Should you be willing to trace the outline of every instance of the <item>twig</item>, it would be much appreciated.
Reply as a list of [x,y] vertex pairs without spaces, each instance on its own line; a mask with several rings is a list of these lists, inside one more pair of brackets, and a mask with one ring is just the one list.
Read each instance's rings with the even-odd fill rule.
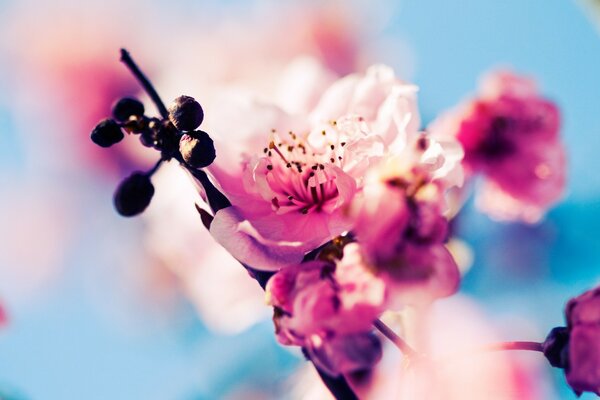
[[543,352],[542,343],[530,341],[511,341],[509,342],[505,342],[495,343],[476,348],[472,351],[475,353],[479,353],[501,351],[513,351],[517,350],[526,351],[530,351]]
[[374,323],[375,328],[379,330],[382,334],[398,347],[400,351],[409,357],[416,357],[421,355],[416,351],[409,345],[389,327],[383,322],[378,318]]
[[128,68],[136,78],[150,97],[155,104],[158,110],[163,118],[168,118],[168,111],[154,87],[132,59],[129,53],[126,49],[121,49],[121,60]]

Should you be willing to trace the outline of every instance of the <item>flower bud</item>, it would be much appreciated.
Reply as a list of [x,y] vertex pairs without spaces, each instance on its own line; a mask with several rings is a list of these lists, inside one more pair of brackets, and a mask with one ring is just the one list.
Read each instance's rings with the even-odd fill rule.
[[157,142],[156,133],[154,130],[150,129],[146,129],[141,132],[140,137],[140,142],[146,147],[152,147],[156,146]]
[[209,165],[214,161],[216,154],[213,141],[207,133],[203,131],[195,131],[183,135],[180,140],[179,145],[179,150],[183,158],[188,165],[194,168],[203,168]]
[[169,119],[178,130],[183,131],[193,131],[200,126],[204,118],[204,113],[200,104],[193,98],[189,96],[181,96],[176,98],[169,109]]
[[113,106],[112,113],[114,118],[119,121],[123,122],[128,120],[132,116],[140,117],[144,115],[144,105],[139,100],[132,98],[122,98],[116,102]]
[[109,147],[121,141],[124,137],[123,133],[118,123],[113,120],[109,119],[104,119],[95,127],[91,134],[91,140],[96,144],[102,147]]
[[144,211],[149,204],[155,191],[148,175],[140,172],[136,172],[121,182],[114,195],[114,205],[120,215],[128,217],[137,215]]
[[557,327],[552,329],[545,340],[542,344],[542,350],[545,356],[553,367],[566,369],[568,365],[568,356],[569,334],[568,329],[564,327]]

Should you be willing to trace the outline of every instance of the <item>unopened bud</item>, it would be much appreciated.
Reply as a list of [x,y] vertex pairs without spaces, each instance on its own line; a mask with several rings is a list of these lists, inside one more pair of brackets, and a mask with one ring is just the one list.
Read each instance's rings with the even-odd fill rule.
[[121,182],[114,195],[114,203],[115,207],[120,214],[127,217],[134,216],[143,212],[150,203],[155,190],[147,174],[139,172],[135,172],[127,178]]
[[189,96],[181,96],[176,98],[169,109],[169,119],[178,130],[183,131],[193,131],[200,126],[204,118],[204,113],[200,104],[193,98]]
[[195,131],[183,135],[180,140],[179,145],[179,150],[185,162],[190,166],[194,168],[203,168],[209,165],[214,161],[216,154],[213,141],[207,133],[203,131]]
[[114,118],[119,121],[124,122],[128,120],[131,116],[142,117],[144,114],[144,105],[139,100],[132,98],[122,98],[116,102],[113,106],[112,113]]
[[96,144],[102,147],[109,147],[121,141],[124,137],[123,133],[120,127],[117,122],[111,119],[104,119],[94,128],[91,134],[91,140]]

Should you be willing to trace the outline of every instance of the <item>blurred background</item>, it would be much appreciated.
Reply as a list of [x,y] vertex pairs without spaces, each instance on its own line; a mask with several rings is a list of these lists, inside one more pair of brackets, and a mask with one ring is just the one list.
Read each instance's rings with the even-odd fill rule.
[[[121,178],[154,162],[135,139],[109,150],[94,147],[88,136],[96,122],[110,113],[111,102],[124,95],[140,95],[138,85],[119,62],[118,49],[126,46],[168,101],[183,93],[197,98],[210,116],[212,100],[233,85],[276,98],[276,86],[292,68],[303,67],[301,56],[315,57],[335,74],[342,75],[381,61],[393,66],[399,76],[420,86],[420,109],[426,123],[474,91],[480,74],[500,64],[537,77],[544,93],[559,104],[564,116],[563,133],[569,160],[568,196],[539,225],[499,224],[476,212],[469,202],[457,222],[458,236],[466,243],[465,256],[473,261],[461,287],[461,300],[475,303],[500,339],[541,340],[549,329],[563,323],[562,309],[565,301],[600,281],[600,47],[600,15],[597,1],[506,0],[502,2],[421,0],[383,1],[298,1],[86,0],[0,0],[0,301],[8,320],[0,329],[0,399],[250,399],[299,398],[312,388],[303,372],[301,356],[276,344],[261,290],[205,234],[193,206],[194,188],[176,168],[165,167],[154,179],[157,195],[144,217],[130,219],[120,218],[112,208],[112,193]],[[560,372],[541,366],[543,379],[526,383],[539,386],[540,399],[574,399]],[[520,366],[539,368],[537,354],[516,354]]]

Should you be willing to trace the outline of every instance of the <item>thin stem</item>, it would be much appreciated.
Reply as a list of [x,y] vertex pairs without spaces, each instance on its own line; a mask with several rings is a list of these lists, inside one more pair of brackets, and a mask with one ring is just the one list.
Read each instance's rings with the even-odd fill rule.
[[517,350],[524,351],[530,351],[543,352],[542,343],[538,342],[528,341],[511,341],[509,342],[501,342],[483,346],[478,348],[474,349],[474,352],[479,353],[484,352],[507,351],[513,351]]
[[438,362],[444,362],[456,359],[463,359],[465,356],[482,354],[501,351],[528,351],[543,352],[542,343],[530,341],[511,341],[507,342],[494,343],[470,349],[464,349],[456,353],[442,356],[442,357],[435,360]]
[[146,175],[149,177],[153,175],[158,169],[164,160],[164,159],[160,158],[156,163],[150,170],[146,172]]
[[398,347],[400,351],[409,357],[415,357],[420,354],[415,350],[399,336],[388,326],[378,318],[374,323],[375,328],[379,330],[382,334]]
[[163,118],[168,118],[168,111],[154,87],[132,59],[129,53],[126,49],[121,49],[121,60],[128,68],[136,78],[150,97],[155,104],[158,110]]

